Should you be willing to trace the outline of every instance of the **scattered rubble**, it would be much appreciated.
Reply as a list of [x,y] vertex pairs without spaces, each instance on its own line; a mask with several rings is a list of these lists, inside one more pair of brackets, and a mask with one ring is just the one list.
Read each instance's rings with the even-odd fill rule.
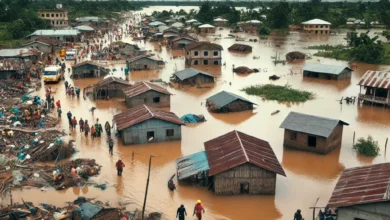
[[271,80],[275,80],[273,81],[280,79],[280,77],[276,75],[273,75],[268,78]]
[[290,52],[286,54],[286,60],[288,61],[299,60],[303,60],[307,57],[306,56],[305,54],[298,51],[292,51],[294,52]]
[[229,51],[238,52],[248,53],[252,52],[252,47],[248,45],[240,44],[234,44],[228,48]]
[[249,67],[241,66],[236,68],[235,69],[234,67],[233,72],[240,74],[249,74],[254,72],[253,69],[247,68]]

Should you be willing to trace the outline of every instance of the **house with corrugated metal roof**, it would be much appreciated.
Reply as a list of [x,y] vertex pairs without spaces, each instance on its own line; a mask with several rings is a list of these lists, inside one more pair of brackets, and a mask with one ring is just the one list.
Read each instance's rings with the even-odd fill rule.
[[80,40],[79,36],[80,34],[80,32],[79,31],[75,29],[53,30],[47,29],[49,30],[37,30],[31,34],[26,37],[29,39],[34,40],[38,38],[45,37],[53,39],[58,41],[75,42]]
[[165,65],[164,61],[157,59],[148,55],[142,55],[140,56],[134,57],[127,60],[126,62],[129,69],[133,71],[138,70],[154,70],[158,69],[160,65]]
[[368,70],[363,76],[360,80],[358,84],[360,87],[360,91],[358,97],[358,102],[366,102],[372,104],[379,104],[385,106],[390,105],[390,71],[374,71]]
[[215,29],[217,29],[212,25],[208,24],[205,24],[198,26],[198,33],[201,34],[211,34],[215,33]]
[[149,82],[145,81],[141,81],[136,83],[132,86],[123,90],[125,97],[126,103],[129,108],[132,108],[141,105],[146,105],[154,107],[170,107],[170,97],[172,94],[166,89],[156,84]]
[[300,113],[294,112],[290,112],[289,114],[282,123],[279,128],[285,128],[284,135],[284,147],[289,148],[317,153],[322,154],[326,154],[336,148],[341,147],[342,140],[343,126],[349,124],[341,120],[322,117]]
[[88,87],[84,89],[84,95],[88,95],[92,94],[93,98],[96,99],[100,99],[119,98],[125,98],[125,96],[123,90],[124,90],[131,87],[131,84],[127,81],[117,77],[112,76],[108,76],[108,77],[100,81],[94,85]]
[[320,34],[330,34],[330,29],[331,23],[328,22],[320,19],[313,19],[308,21],[302,22],[303,30],[305,33]]
[[286,175],[268,142],[235,130],[204,143],[205,151],[183,157],[176,160],[177,168],[177,177],[179,181],[184,181],[190,179],[194,179],[206,186],[210,185],[215,194],[220,195],[258,194],[275,195],[276,177],[277,174],[284,176]]
[[180,119],[180,118],[173,113],[151,107],[144,105],[135,107],[114,116],[113,120],[125,145],[132,144],[143,144],[148,143],[181,140],[181,127],[184,123]]
[[234,112],[249,110],[252,110],[256,104],[252,102],[247,99],[232,93],[226,91],[222,91],[206,99],[206,106],[210,111],[215,112],[221,113]]
[[193,38],[189,36],[179,36],[181,37],[177,37],[169,41],[168,43],[172,49],[173,50],[180,50],[184,49],[188,46],[197,42],[198,40]]
[[327,206],[330,208],[337,208],[337,219],[348,220],[381,220],[390,219],[390,163],[384,163],[372,165],[345,169],[341,175],[337,183]]
[[108,74],[109,70],[105,68],[105,66],[99,63],[92,61],[83,61],[72,66],[72,71],[71,78],[98,78],[106,76]]
[[303,71],[303,75],[304,77],[308,77],[324,79],[335,80],[350,79],[351,77],[351,73],[353,70],[347,66],[342,66],[330,65],[313,63],[309,63],[304,66]]
[[171,81],[175,83],[178,83],[180,86],[185,85],[192,85],[192,86],[201,84],[206,83],[214,83],[214,76],[207,72],[202,71],[192,68],[186,68],[186,69],[179,71],[175,72],[171,77]]

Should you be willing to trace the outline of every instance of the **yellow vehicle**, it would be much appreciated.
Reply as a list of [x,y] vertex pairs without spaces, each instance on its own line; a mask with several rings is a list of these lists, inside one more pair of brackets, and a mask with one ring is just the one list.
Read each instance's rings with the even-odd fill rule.
[[65,49],[61,49],[60,53],[60,57],[65,57],[66,55],[66,50]]
[[45,83],[50,82],[54,82],[58,83],[60,81],[62,74],[61,67],[59,66],[48,66],[44,69],[43,80]]

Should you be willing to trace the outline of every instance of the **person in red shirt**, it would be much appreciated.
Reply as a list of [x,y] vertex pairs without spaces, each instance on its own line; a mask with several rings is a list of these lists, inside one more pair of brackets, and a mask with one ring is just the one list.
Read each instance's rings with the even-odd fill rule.
[[201,220],[202,218],[202,214],[206,213],[205,212],[203,205],[201,204],[201,200],[198,200],[197,203],[194,208],[194,212],[193,215],[197,214],[196,215],[198,220]]
[[77,121],[75,117],[74,117],[71,122],[72,122],[72,130],[75,130],[76,129]]
[[57,108],[61,108],[60,100],[59,99],[56,103]]
[[119,159],[116,164],[117,171],[117,175],[120,176],[122,176],[123,167],[125,167],[125,164]]

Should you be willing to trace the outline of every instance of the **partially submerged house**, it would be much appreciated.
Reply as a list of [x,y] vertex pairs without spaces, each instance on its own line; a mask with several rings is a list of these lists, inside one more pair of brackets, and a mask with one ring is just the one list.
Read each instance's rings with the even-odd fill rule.
[[346,66],[327,65],[323,64],[309,63],[304,66],[303,71],[303,76],[306,77],[318,78],[322,79],[337,80],[350,79],[351,77],[351,72],[353,71],[350,67]]
[[252,47],[248,45],[242,44],[236,44],[238,43],[234,44],[228,48],[228,51],[233,52],[237,52],[248,53],[252,52]]
[[149,106],[156,107],[170,107],[170,97],[172,94],[164,88],[153,83],[145,81],[141,81],[136,83],[132,86],[123,90],[125,94],[126,104],[130,108],[145,104]]
[[282,123],[279,128],[285,128],[284,135],[284,147],[289,148],[306,151],[322,154],[326,154],[336,148],[341,147],[342,140],[343,126],[349,124],[341,120],[333,119],[311,115],[300,113],[294,112],[290,112],[289,114]]
[[304,22],[302,22],[303,28],[303,32],[307,33],[322,34],[330,34],[330,29],[331,23],[328,22],[320,19],[314,19]]
[[19,47],[24,48],[30,48],[35,49],[42,53],[47,55],[48,54],[54,53],[54,45],[39,41],[29,41]]
[[363,76],[360,80],[358,84],[360,87],[360,91],[358,97],[358,101],[362,101],[367,102],[373,104],[380,104],[386,106],[390,105],[390,72],[386,71],[374,71],[368,70]]
[[169,39],[173,39],[179,36],[180,34],[179,30],[177,28],[171,27],[163,31],[163,38],[167,38],[169,41]]
[[124,90],[131,87],[131,85],[128,81],[112,76],[108,76],[108,77],[100,81],[89,89],[92,93],[94,99],[101,99],[114,98],[112,97],[119,98],[124,98],[125,96],[123,90]]
[[268,195],[275,195],[276,177],[277,174],[284,176],[286,175],[268,142],[235,130],[203,143],[206,150],[197,153],[185,156],[176,160],[177,172],[177,177],[179,181],[185,181],[191,179],[205,186],[211,186],[215,194],[220,195],[233,195],[246,194],[257,195],[261,194]]
[[127,60],[127,65],[130,70],[146,70],[151,69],[149,70],[154,70],[158,69],[160,65],[165,65],[164,61],[156,59],[156,58],[147,55],[143,55],[141,56],[134,57],[132,58]]
[[188,46],[197,42],[197,39],[191,38],[193,37],[185,36],[180,36],[182,37],[177,37],[171,40],[169,43],[171,46],[172,50],[180,50],[184,49]]
[[208,42],[198,42],[187,46],[186,47],[185,63],[190,66],[197,65],[221,65],[223,47],[221,45]]
[[262,22],[258,20],[251,20],[243,22],[238,22],[237,25],[242,31],[252,33],[257,33],[259,29],[260,25],[261,27]]
[[38,38],[45,37],[53,39],[60,42],[75,42],[80,40],[80,33],[78,30],[74,29],[66,29],[62,30],[37,30],[31,34],[27,36],[28,39],[33,40],[37,39]]
[[78,63],[73,66],[72,67],[72,73],[71,77],[74,78],[98,78],[103,77],[107,75],[108,71],[105,67],[105,66],[99,63],[97,63],[93,61],[83,61],[85,62]]
[[219,27],[224,26],[227,24],[228,20],[223,18],[215,18],[213,21],[215,25]]
[[127,110],[117,115],[115,115],[113,119],[116,125],[120,135],[125,145],[132,144],[142,144],[154,142],[159,142],[181,140],[181,127],[184,123],[173,113],[151,107],[145,105],[141,105]]
[[113,43],[114,50],[118,51],[120,55],[122,55],[127,59],[129,59],[133,57],[143,56],[146,55],[146,51],[139,48],[137,44],[131,44],[120,41]]
[[214,76],[209,73],[192,68],[186,68],[186,69],[173,73],[172,78],[171,76],[171,81],[175,82],[181,85],[192,85],[192,86],[204,83],[214,83]]
[[390,163],[381,163],[383,164],[378,164],[360,167],[345,169],[341,175],[337,183],[327,206],[331,208],[337,208],[337,219],[348,220],[384,220],[390,218]]
[[198,27],[198,33],[201,34],[211,34],[215,33],[215,27],[212,25],[208,24],[204,24],[199,26]]
[[257,105],[249,100],[235,94],[226,91],[222,91],[210,97],[206,100],[206,106],[210,111],[215,112],[222,113],[231,112],[235,112],[248,110],[252,110],[254,105]]

